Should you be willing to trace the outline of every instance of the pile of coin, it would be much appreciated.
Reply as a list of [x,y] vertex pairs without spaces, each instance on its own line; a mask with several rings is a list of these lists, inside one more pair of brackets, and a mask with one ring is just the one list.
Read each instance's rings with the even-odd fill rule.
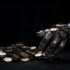
[[0,47],[0,61],[10,62],[14,62],[23,61],[24,62],[34,60],[37,56],[37,58],[42,56],[44,54],[42,52],[38,52],[38,50],[36,46],[30,46],[32,47],[26,46],[25,46],[23,42],[19,42],[15,44],[10,46],[4,47]]

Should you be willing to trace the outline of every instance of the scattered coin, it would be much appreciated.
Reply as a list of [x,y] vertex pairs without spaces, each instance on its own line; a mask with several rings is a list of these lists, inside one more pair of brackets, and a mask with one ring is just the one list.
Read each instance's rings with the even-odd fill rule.
[[0,52],[0,56],[5,56],[7,54],[5,52],[1,51]]
[[20,54],[22,57],[26,57],[25,58],[29,56],[26,52],[20,52]]
[[57,27],[62,27],[64,25],[62,24],[56,24]]
[[18,46],[24,46],[24,43],[23,42],[19,42],[15,45]]
[[63,31],[61,31],[60,34],[62,38],[66,38],[67,36],[67,34]]
[[12,62],[12,58],[10,57],[6,57],[2,59],[6,62]]
[[42,51],[40,51],[34,55],[36,56],[34,57],[38,57],[42,56]]
[[21,62],[22,61],[26,62],[30,60],[29,58],[21,58]]
[[16,54],[11,54],[13,59],[15,60],[19,60],[20,58],[20,56]]
[[33,46],[29,48],[32,50],[35,50],[36,48],[36,46]]

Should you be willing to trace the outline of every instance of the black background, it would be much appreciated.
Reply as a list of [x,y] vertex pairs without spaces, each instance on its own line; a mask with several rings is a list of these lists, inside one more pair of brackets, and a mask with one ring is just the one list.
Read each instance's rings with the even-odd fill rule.
[[70,19],[70,14],[69,14],[70,12],[68,7],[65,7],[65,5],[61,6],[63,5],[59,4],[59,2],[57,2],[53,5],[52,5],[47,2],[46,3],[47,6],[28,6],[30,5],[24,6],[0,6],[0,46],[6,46],[17,43],[18,42],[24,42],[26,46],[27,45],[31,46],[34,45],[38,45],[40,40],[36,35],[36,32],[42,29],[46,29],[49,28],[54,25],[58,23],[65,23],[65,24],[69,23]]
[[[42,4],[42,2],[40,3],[38,2],[38,6],[35,6],[31,5],[32,6],[27,5],[23,6],[0,6],[0,46],[6,46],[17,43],[17,42],[21,42],[20,41],[25,43],[25,45],[29,45],[29,46],[33,45],[37,45],[39,44],[39,40],[37,36],[36,37],[36,32],[42,29],[46,29],[50,27],[55,24],[60,23],[64,23],[66,24],[70,22],[70,12],[69,8],[70,10],[69,6],[66,5],[66,1],[65,3],[57,1],[55,3],[46,2],[46,6],[42,5],[44,6],[40,6],[39,4],[43,5]],[[11,69],[12,70],[12,69],[16,70],[14,69],[21,70],[23,69],[28,70],[26,69],[30,70],[29,69],[31,70],[32,68],[36,70],[36,69],[40,70],[39,69],[43,70],[42,69],[46,70],[46,69],[50,70],[54,69],[57,70],[61,68],[65,69],[64,70],[68,69],[67,70],[70,68],[69,65],[70,62],[62,62],[61,65],[57,63],[56,64],[47,62],[39,63],[36,61],[37,62],[19,63],[15,63],[17,64],[11,63],[10,64],[4,63],[0,63],[1,66],[2,64],[1,69],[1,70],[4,69],[8,68],[7,69],[7,70]],[[70,49],[69,46],[66,46],[65,50],[69,50]],[[18,3],[17,1],[18,5],[19,5],[19,1]],[[35,1],[35,4],[33,5],[37,4],[36,3]],[[13,4],[16,4],[16,2],[15,3]],[[64,57],[63,55],[62,57]]]

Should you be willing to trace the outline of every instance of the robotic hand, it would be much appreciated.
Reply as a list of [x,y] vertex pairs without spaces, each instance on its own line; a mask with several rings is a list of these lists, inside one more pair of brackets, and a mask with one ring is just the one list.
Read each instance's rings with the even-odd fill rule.
[[24,62],[36,59],[42,57],[42,58],[46,58],[53,59],[59,52],[60,54],[60,52],[64,47],[68,39],[70,39],[70,23],[68,24],[57,24],[55,25],[51,28],[44,30],[38,31],[37,34],[39,37],[43,37],[43,38],[38,47],[38,48],[35,46],[30,46],[32,47],[26,46],[25,46],[23,42],[20,42],[16,44],[10,46],[4,47],[0,47],[0,60],[7,62],[16,61],[24,61]]
[[64,47],[67,41],[70,36],[70,23],[68,24],[57,24],[52,27],[52,28],[44,30],[38,31],[37,34],[39,37],[43,37],[43,38],[38,47],[38,51],[39,50],[35,55],[35,57],[46,56],[47,58],[51,58],[57,55]]

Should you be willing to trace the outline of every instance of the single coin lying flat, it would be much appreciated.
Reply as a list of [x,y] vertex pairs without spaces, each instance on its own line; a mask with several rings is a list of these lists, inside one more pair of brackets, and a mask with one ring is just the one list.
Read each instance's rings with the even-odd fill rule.
[[6,62],[11,62],[12,60],[12,58],[10,57],[5,57],[3,60]]

